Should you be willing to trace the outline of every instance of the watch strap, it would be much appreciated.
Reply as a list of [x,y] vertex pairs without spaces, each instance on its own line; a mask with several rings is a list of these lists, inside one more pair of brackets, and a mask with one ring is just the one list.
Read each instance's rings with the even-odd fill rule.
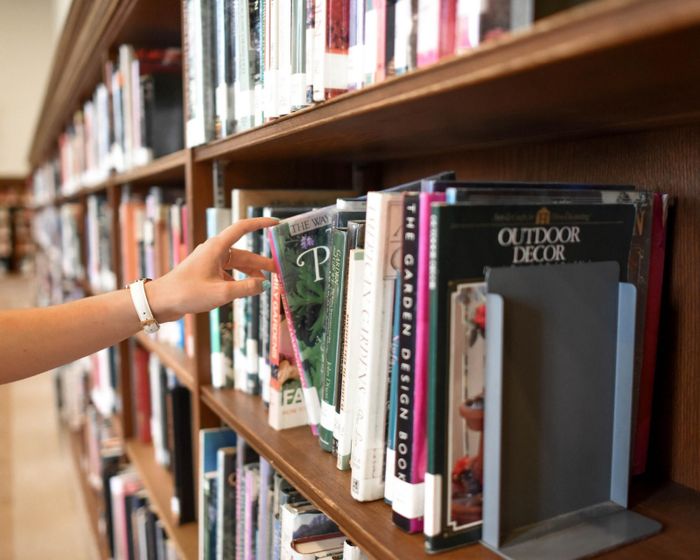
[[154,333],[158,331],[160,326],[154,317],[148,302],[145,290],[145,283],[151,279],[140,279],[128,285],[132,300],[142,327],[146,333]]

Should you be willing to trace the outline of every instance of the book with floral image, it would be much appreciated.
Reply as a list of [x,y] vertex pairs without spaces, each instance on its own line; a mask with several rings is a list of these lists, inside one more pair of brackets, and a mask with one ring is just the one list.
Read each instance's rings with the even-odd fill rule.
[[554,263],[616,261],[625,280],[636,212],[630,204],[518,204],[514,203],[445,205],[438,203],[431,207],[428,281],[430,293],[430,322],[428,420],[428,459],[425,477],[425,501],[424,530],[428,551],[437,551],[478,540],[481,536],[482,519],[484,379],[486,349],[485,296],[484,272],[487,267],[545,265]]
[[320,421],[320,392],[322,388],[322,352],[324,317],[324,302],[328,276],[331,234],[337,211],[334,205],[287,219],[269,230],[270,241],[277,270],[282,286],[282,301],[289,326],[297,366],[300,373],[308,419],[314,434],[318,435],[318,425]]

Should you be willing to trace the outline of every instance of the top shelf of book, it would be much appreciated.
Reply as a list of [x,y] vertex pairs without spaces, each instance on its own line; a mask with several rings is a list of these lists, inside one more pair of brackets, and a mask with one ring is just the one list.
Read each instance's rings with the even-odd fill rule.
[[51,152],[57,137],[87,96],[91,94],[103,75],[104,67],[112,49],[123,43],[131,43],[146,47],[166,47],[180,45],[181,33],[181,13],[178,2],[171,0],[107,0],[100,2],[89,0],[73,0],[53,57],[51,74],[47,83],[41,112],[37,123],[29,156],[30,164],[36,168]]
[[573,137],[697,121],[700,116],[700,57],[694,56],[700,48],[700,3],[693,0],[670,0],[661,4],[653,0],[607,0],[584,5],[535,23],[532,28],[479,47],[473,51],[302,110],[259,127],[197,148],[195,158],[200,161],[219,159],[250,160],[308,158],[359,162],[561,137]]

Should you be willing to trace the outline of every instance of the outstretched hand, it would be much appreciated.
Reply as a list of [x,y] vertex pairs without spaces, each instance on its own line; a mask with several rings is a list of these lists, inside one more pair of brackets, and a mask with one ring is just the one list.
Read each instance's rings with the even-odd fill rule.
[[[170,272],[146,285],[146,291],[151,309],[157,321],[164,322],[176,320],[186,313],[194,313],[205,312],[231,301],[236,298],[260,294],[266,287],[263,271],[275,272],[273,260],[244,250],[232,248],[233,244],[246,234],[267,227],[278,225],[278,220],[273,218],[252,218],[238,221],[207,241],[197,246],[191,254]],[[234,280],[227,270],[236,269],[249,277],[242,280]]]

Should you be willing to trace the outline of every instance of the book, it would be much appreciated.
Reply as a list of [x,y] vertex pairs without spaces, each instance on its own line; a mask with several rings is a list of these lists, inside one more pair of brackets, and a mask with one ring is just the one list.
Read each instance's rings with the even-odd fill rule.
[[315,0],[313,51],[313,100],[317,102],[333,97],[347,90],[347,77],[349,38],[349,0]]
[[270,556],[271,546],[273,518],[274,482],[274,470],[272,465],[261,456],[259,469],[260,483],[257,528],[256,542],[257,560],[268,560]]
[[216,553],[216,560],[233,560],[235,556],[236,504],[236,447],[220,447],[217,451],[217,492]]
[[330,452],[334,450],[334,428],[336,424],[336,404],[338,393],[337,387],[341,384],[339,377],[341,344],[342,336],[342,318],[344,314],[344,305],[343,296],[344,290],[347,238],[347,228],[334,228],[332,232],[330,251],[330,266],[324,306],[325,325],[324,326],[325,338],[323,346],[322,365],[323,374],[320,426],[319,431],[319,441],[322,449]]
[[394,47],[394,70],[397,75],[403,74],[416,68],[417,62],[416,56],[417,50],[417,16],[418,0],[396,0],[394,7],[395,20]]
[[244,546],[243,560],[255,560],[258,558],[257,549],[258,515],[260,484],[260,463],[250,463],[243,466],[245,490],[245,501],[244,536],[243,538]]
[[194,480],[192,456],[191,397],[189,390],[185,387],[179,384],[175,376],[168,374],[168,385],[167,406],[169,410],[168,419],[168,445],[170,450],[174,492],[171,501],[171,513],[178,524],[183,524],[195,520],[194,489]]
[[455,34],[456,0],[418,0],[418,9],[417,50],[417,66],[422,67],[432,64],[444,57],[453,54],[455,50]]
[[314,560],[322,557],[326,558],[338,553],[342,553],[345,541],[345,537],[341,532],[322,535],[305,537],[294,539],[291,546],[293,560]]
[[[392,504],[392,519],[397,526],[409,532],[420,532],[423,528],[424,489],[423,483],[427,462],[427,411],[428,357],[430,326],[428,279],[429,255],[429,223],[431,203],[445,201],[445,193],[423,193],[419,194],[417,210],[413,205],[415,199],[413,195],[406,195],[404,202],[404,216],[405,232],[415,232],[416,238],[404,236],[402,266],[402,273],[408,286],[415,283],[415,312],[410,318],[416,324],[404,327],[400,341],[400,353],[403,369],[413,367],[406,384],[400,384],[401,391],[412,403],[399,418],[397,430],[401,431],[401,439],[406,441],[407,448],[401,448],[401,452],[397,458],[396,471],[401,481],[408,484],[398,483],[402,490],[396,493],[397,498]],[[403,359],[412,349],[413,361]],[[411,278],[412,269],[415,269],[415,277]],[[418,210],[417,222],[413,215]],[[409,333],[414,333],[413,343]]]
[[321,352],[324,318],[322,305],[327,284],[330,253],[330,236],[337,211],[334,205],[286,219],[268,230],[275,263],[282,286],[282,301],[288,323],[297,366],[300,374],[308,420],[314,434],[317,434],[320,420],[320,392],[322,388]]
[[235,68],[234,64],[236,43],[235,36],[234,2],[227,0],[215,0],[216,68],[215,73],[215,137],[222,138],[234,133],[236,124],[235,117],[234,76]]
[[141,443],[147,444],[151,443],[151,402],[149,368],[149,352],[144,349],[140,345],[136,344],[133,348],[133,367],[132,371],[134,392],[134,407],[136,436]]
[[349,397],[355,394],[357,390],[359,363],[359,346],[361,339],[362,289],[364,278],[364,251],[361,247],[350,251],[348,261],[348,287],[347,291],[345,341],[344,345],[342,369],[342,381],[337,442],[337,467],[341,470],[348,470],[350,466],[355,410],[355,399]]
[[389,355],[392,321],[392,307],[395,282],[398,272],[402,225],[401,193],[397,192],[370,192],[367,197],[367,221],[365,237],[362,319],[357,398],[355,413],[355,426],[352,443],[352,469],[351,494],[358,501],[369,501],[382,498],[384,494],[384,477],[385,461]]
[[286,503],[281,508],[281,560],[291,560],[293,556],[292,542],[297,539],[339,533],[337,525],[310,503]]
[[244,560],[246,557],[246,550],[247,544],[250,544],[250,535],[246,536],[246,532],[250,526],[250,520],[246,518],[251,514],[247,505],[253,503],[251,499],[247,497],[248,486],[246,483],[246,473],[251,467],[259,465],[259,457],[257,453],[242,437],[238,437],[236,445],[236,479],[238,482],[236,486],[236,528],[235,532],[236,554],[236,560]]
[[367,560],[367,555],[355,544],[351,541],[346,539],[344,543],[342,560]]
[[568,205],[518,204],[445,205],[435,203],[431,209],[429,286],[431,297],[428,433],[429,453],[425,484],[425,523],[426,545],[429,550],[438,550],[480,539],[483,477],[483,414],[485,307],[483,280],[484,266],[518,266],[565,262],[616,260],[623,275],[628,263],[635,211],[632,206],[623,204],[572,204]]
[[[216,485],[227,481],[217,480],[219,469],[218,461],[219,457],[218,451],[223,448],[230,448],[236,445],[236,434],[229,428],[209,428],[199,430],[199,511],[201,512],[199,526],[199,548],[200,558],[207,560],[216,558],[217,542],[217,510],[219,506],[216,499],[219,491]],[[221,488],[221,493],[225,490]],[[221,504],[222,509],[225,504]]]
[[397,445],[397,420],[399,400],[399,339],[401,328],[401,310],[402,288],[401,275],[399,274],[395,280],[393,309],[392,314],[392,332],[390,352],[388,412],[386,438],[385,481],[384,499],[386,503],[391,504],[396,493],[395,474],[396,449]]
[[[211,373],[212,385],[216,388],[231,387],[234,375],[233,368],[233,304],[229,302],[219,307],[211,310],[209,314],[211,347],[210,352]],[[227,208],[206,208],[207,236],[210,238],[216,236],[230,224],[231,211]]]

